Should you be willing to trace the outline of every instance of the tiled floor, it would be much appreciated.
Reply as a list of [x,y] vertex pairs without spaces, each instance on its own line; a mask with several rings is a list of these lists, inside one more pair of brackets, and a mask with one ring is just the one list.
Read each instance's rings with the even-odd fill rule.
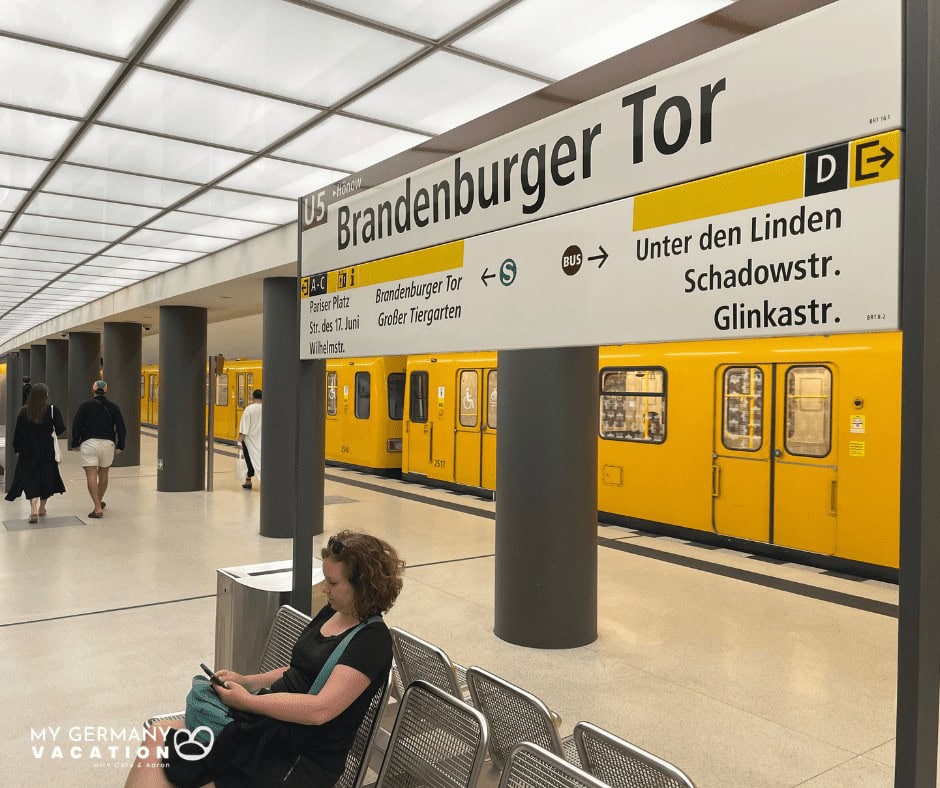
[[[543,652],[507,644],[493,636],[494,503],[336,469],[327,469],[326,533],[346,527],[368,530],[392,542],[410,564],[403,593],[387,620],[443,647],[457,662],[480,665],[536,693],[563,716],[563,735],[580,719],[590,720],[677,764],[702,788],[758,788],[773,786],[884,788],[893,785],[897,588],[887,584],[832,577],[800,566],[767,564],[727,550],[712,550],[612,527],[599,528],[599,639],[588,647]],[[179,708],[191,676],[214,656],[215,568],[290,558],[291,544],[258,535],[260,487],[248,493],[235,484],[232,459],[219,456],[214,493],[156,493],[155,439],[144,436],[140,468],[113,469],[106,518],[82,526],[8,531],[0,527],[0,663],[3,667],[0,786],[119,786],[146,716]],[[49,502],[50,517],[84,516],[90,508],[76,454],[67,454],[63,474],[70,492]],[[1,520],[25,520],[29,505],[24,500],[0,505]],[[814,589],[843,594],[827,602]]]

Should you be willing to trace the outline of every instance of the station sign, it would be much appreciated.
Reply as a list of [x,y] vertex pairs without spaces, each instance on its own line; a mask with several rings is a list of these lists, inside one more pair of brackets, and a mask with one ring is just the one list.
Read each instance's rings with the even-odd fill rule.
[[301,203],[301,358],[606,344],[644,341],[883,330],[898,328],[901,125],[901,5],[898,0],[838,1],[375,188],[357,192],[354,180],[306,197]]

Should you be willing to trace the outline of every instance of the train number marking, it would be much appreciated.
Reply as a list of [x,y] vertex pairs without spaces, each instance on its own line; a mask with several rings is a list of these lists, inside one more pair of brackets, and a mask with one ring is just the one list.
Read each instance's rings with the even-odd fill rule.
[[438,468],[444,468],[446,464],[446,461],[441,459],[435,459],[433,462],[433,467]]

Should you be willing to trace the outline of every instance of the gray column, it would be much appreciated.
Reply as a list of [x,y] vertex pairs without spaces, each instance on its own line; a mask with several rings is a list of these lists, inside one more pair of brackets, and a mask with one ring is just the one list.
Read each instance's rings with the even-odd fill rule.
[[100,334],[90,332],[71,332],[68,338],[68,383],[69,425],[73,424],[75,415],[81,403],[92,398],[92,385],[100,376]]
[[157,484],[157,490],[170,492],[203,490],[205,486],[206,416],[207,312],[206,308],[183,306],[160,306],[159,356],[160,378]]
[[13,450],[13,437],[18,413],[21,407],[21,389],[20,359],[18,353],[14,352],[6,355],[6,379],[5,436],[4,479],[4,490],[9,492],[16,465],[16,456]]
[[940,224],[935,220],[940,210],[940,82],[935,78],[940,71],[940,1],[905,2],[905,87],[902,270],[903,381],[902,388],[900,554],[895,785],[899,788],[934,788],[937,784],[938,696],[940,689],[940,530],[940,487],[937,483],[940,468],[940,370],[936,343],[940,330]]
[[[29,348],[19,348],[20,366],[20,379],[24,376],[28,376],[32,377],[31,368],[31,352]],[[21,399],[21,405],[23,404]]]
[[69,407],[68,367],[69,343],[64,339],[48,339],[46,347],[46,365],[45,370],[46,384],[49,389],[50,402],[60,410],[63,415],[69,435],[71,427],[71,411]]
[[598,353],[596,348],[505,351],[498,354],[499,382],[496,492],[495,635],[511,643],[537,648],[568,648],[588,644],[597,638],[597,446],[598,414],[597,373]]
[[46,383],[46,345],[31,345],[30,352],[30,375],[32,383]]
[[126,444],[123,452],[115,457],[114,466],[119,467],[139,466],[140,462],[140,390],[142,326],[138,323],[105,322],[103,330],[104,375],[109,387],[107,398],[120,407],[127,430]]
[[[300,363],[297,324],[298,307],[297,280],[292,277],[270,277],[263,281],[263,332],[262,359],[264,368],[260,532],[264,537],[297,538],[297,527],[308,529],[310,535],[323,532],[322,490],[323,486],[323,464],[322,449],[317,464],[313,447],[313,424],[323,420],[323,409],[316,399],[324,393],[316,386],[315,362]],[[302,575],[302,567],[298,566],[295,575]]]

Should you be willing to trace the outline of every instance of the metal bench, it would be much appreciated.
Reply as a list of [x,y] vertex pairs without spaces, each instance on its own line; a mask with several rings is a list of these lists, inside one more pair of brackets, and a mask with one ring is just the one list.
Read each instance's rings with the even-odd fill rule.
[[535,744],[525,742],[516,746],[511,753],[499,783],[499,788],[570,788],[607,788],[606,784],[554,754]]
[[415,681],[424,681],[464,701],[469,701],[469,694],[466,683],[466,669],[452,662],[443,650],[399,628],[390,627],[395,662],[401,683],[402,691]]
[[467,670],[466,675],[472,702],[486,717],[489,727],[489,752],[496,767],[503,768],[516,745],[526,742],[537,744],[576,766],[581,765],[576,745],[572,737],[561,738],[551,712],[539,698],[523,689],[481,668],[474,666]]
[[433,786],[437,788],[471,788],[476,785],[484,761],[487,744],[487,724],[482,714],[450,693],[419,680],[409,685],[404,693],[375,788],[413,788],[417,786]]
[[583,766],[586,770],[612,788],[695,788],[691,779],[675,766],[630,743],[615,736],[607,731],[589,723],[581,721],[575,726],[574,737]]

